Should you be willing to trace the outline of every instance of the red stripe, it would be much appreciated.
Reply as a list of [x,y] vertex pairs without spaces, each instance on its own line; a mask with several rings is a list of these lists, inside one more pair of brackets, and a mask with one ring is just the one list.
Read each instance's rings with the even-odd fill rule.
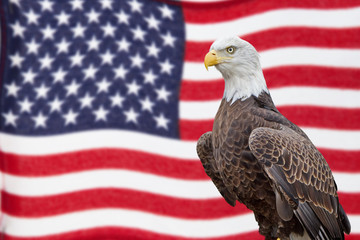
[[294,123],[303,127],[315,127],[332,129],[351,130],[360,130],[360,109],[353,109],[331,108],[324,107],[304,106],[286,106],[278,108],[281,113]]
[[296,67],[281,67],[270,69],[264,71],[264,75],[268,85],[270,89],[271,88],[287,86],[305,86],[341,88],[356,89],[360,89],[360,69],[333,68],[327,67],[305,66],[298,66]]
[[2,192],[2,211],[14,216],[23,217],[44,217],[84,210],[104,208],[119,208],[136,210],[148,212],[156,214],[188,219],[209,219],[227,217],[245,213],[249,213],[249,211],[244,205],[239,203],[235,208],[227,204],[225,200],[220,197],[216,199],[196,200],[175,198],[171,197],[131,190],[119,189],[109,188],[111,189],[94,189],[50,196],[42,197],[22,197],[5,192]]
[[209,131],[212,131],[213,124],[213,120],[198,120],[200,121],[192,120],[180,120],[179,123],[180,134],[180,138],[183,140],[198,140],[202,134],[203,134]]
[[342,206],[347,214],[360,214],[359,201],[360,203],[360,193],[358,194],[354,194],[346,193],[348,194],[340,193],[339,194],[339,201]]
[[224,80],[220,79],[222,80],[210,81],[189,81],[183,80],[181,83],[180,96],[180,100],[183,101],[193,101],[210,100],[221,99],[223,95],[224,87]]
[[188,23],[212,23],[230,20],[255,14],[267,11],[288,8],[322,9],[327,9],[346,8],[359,6],[359,0],[353,0],[342,1],[334,0],[326,0],[322,1],[304,0],[300,1],[296,0],[279,1],[275,0],[249,1],[243,0],[245,1],[240,1],[222,2],[210,4],[183,4],[183,10],[185,21]]
[[63,174],[85,170],[100,169],[107,169],[112,168],[125,169],[138,171],[175,178],[188,179],[206,179],[207,177],[201,165],[200,161],[176,159],[148,153],[121,149],[98,149],[94,150],[90,150],[43,156],[27,156],[2,153],[0,163],[1,170],[7,173],[12,174],[26,176],[46,176],[58,174]]
[[[258,51],[262,51],[282,47],[297,47],[301,46],[327,48],[360,48],[360,28],[342,29],[329,29],[317,28],[295,27],[289,27],[285,28],[281,28],[271,29],[240,37],[251,43]],[[185,51],[185,61],[198,62],[202,62],[206,53],[208,52],[213,41],[207,42],[199,42],[187,41]]]
[[[271,93],[271,88],[285,87],[290,86],[315,87],[323,87],[349,89],[360,89],[360,69],[333,68],[310,66],[294,66],[290,67],[280,67],[264,70],[264,75]],[[180,93],[180,99],[183,101],[200,101],[222,99],[224,88],[224,82],[223,78],[218,80],[206,81],[188,81],[186,80],[182,81]]]
[[234,235],[215,238],[187,238],[183,237],[166,235],[137,229],[116,227],[104,227],[98,228],[87,229],[65,233],[58,234],[41,237],[16,237],[10,236],[6,234],[2,234],[3,240],[66,240],[100,240],[142,240],[240,240],[261,240],[265,239],[257,231]]
[[[243,204],[237,203],[236,207],[232,207],[226,203],[224,199],[220,198],[215,199],[197,200],[181,199],[136,191],[110,188],[111,189],[95,189],[43,197],[22,197],[5,192],[2,192],[2,211],[13,216],[30,218],[35,217],[45,217],[85,210],[91,210],[103,208],[119,208],[135,210],[173,217],[187,219],[213,219],[225,217],[229,217],[250,212]],[[339,192],[340,202],[348,214],[360,214],[360,210],[357,205],[360,200],[360,194],[347,194]]]

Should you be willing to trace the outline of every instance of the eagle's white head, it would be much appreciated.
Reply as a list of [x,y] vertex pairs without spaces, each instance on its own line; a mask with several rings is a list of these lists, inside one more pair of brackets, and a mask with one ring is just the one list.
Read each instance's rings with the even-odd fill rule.
[[259,55],[254,47],[249,43],[236,36],[227,37],[221,38],[215,41],[210,48],[210,52],[205,57],[204,63],[206,68],[210,66],[215,66],[221,73],[225,81],[225,85],[224,98],[232,103],[239,99],[244,100],[248,98],[252,95],[258,97],[261,92],[268,92],[268,91],[259,60]]

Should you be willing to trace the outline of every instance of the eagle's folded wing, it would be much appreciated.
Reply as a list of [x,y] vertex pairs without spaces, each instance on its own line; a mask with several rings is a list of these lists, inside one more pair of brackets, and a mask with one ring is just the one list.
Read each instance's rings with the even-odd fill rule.
[[227,202],[229,204],[232,206],[235,206],[237,198],[232,194],[230,193],[224,184],[222,179],[216,166],[212,148],[212,132],[207,132],[201,136],[197,143],[197,153],[205,170],[206,173],[211,179],[221,194]]
[[336,238],[343,239],[343,231],[350,232],[350,225],[345,213],[339,203],[337,195],[337,188],[331,171],[323,156],[309,140],[287,127],[282,127],[282,129],[260,128],[255,129],[251,134],[249,140],[249,146],[252,152],[261,164],[271,180],[277,195],[277,207],[279,215],[286,218],[289,214],[289,207],[314,239],[332,239]]

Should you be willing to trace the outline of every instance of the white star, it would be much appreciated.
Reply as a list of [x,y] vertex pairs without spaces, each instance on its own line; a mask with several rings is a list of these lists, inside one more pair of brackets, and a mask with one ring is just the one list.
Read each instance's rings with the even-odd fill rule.
[[38,23],[38,18],[41,16],[37,14],[31,9],[30,10],[30,11],[26,13],[23,14],[26,16],[28,24],[29,24],[33,23],[37,25]]
[[69,19],[71,15],[69,14],[67,14],[63,11],[58,15],[54,17],[58,20],[58,25],[62,25],[63,24],[68,25],[69,23]]
[[111,65],[114,57],[115,57],[115,55],[110,53],[109,49],[108,51],[107,49],[106,53],[102,54],[100,54],[100,56],[102,60],[102,64],[107,64]]
[[107,8],[111,10],[112,8],[111,4],[112,6],[112,1],[110,0],[104,0],[100,1],[100,2],[102,9],[107,9]]
[[82,84],[78,84],[74,79],[71,84],[66,86],[65,86],[67,93],[66,95],[67,97],[71,95],[77,95],[77,92],[81,85]]
[[115,73],[115,78],[120,78],[125,79],[125,75],[127,74],[128,70],[126,69],[121,65],[118,67],[113,69],[113,70]]
[[64,101],[60,101],[58,97],[55,97],[53,101],[49,101],[48,103],[50,106],[50,113],[53,112],[59,112],[60,114],[61,110],[61,107]]
[[18,86],[13,82],[10,84],[5,85],[5,87],[7,90],[7,96],[11,96],[11,95],[15,97],[17,97],[17,94],[20,89],[20,87]]
[[127,111],[124,111],[124,113],[126,117],[126,122],[133,122],[133,123],[137,124],[137,118],[139,114],[136,112],[135,112],[133,108],[131,108]]
[[168,125],[170,121],[169,119],[165,118],[163,114],[162,113],[157,117],[158,116],[154,116],[154,118],[156,122],[157,128],[165,128],[163,129],[168,130]]
[[44,83],[42,85],[36,88],[35,89],[37,95],[36,98],[38,99],[42,98],[46,99],[47,98],[47,94],[50,89],[49,87],[46,87]]
[[122,107],[122,104],[125,99],[117,92],[116,95],[110,97],[110,99],[112,103],[112,107],[119,106],[117,107]]
[[132,67],[137,67],[141,68],[143,63],[145,60],[141,57],[139,53],[138,53],[134,56],[130,57],[132,63],[131,64]]
[[34,79],[36,76],[36,74],[30,69],[26,72],[22,73],[24,83],[28,83],[32,84],[34,83]]
[[84,97],[80,98],[79,99],[79,100],[81,104],[81,108],[83,108],[87,107],[91,108],[92,101],[94,100],[94,97],[92,97],[88,94],[90,93],[86,93],[86,95]]
[[20,0],[10,0],[10,4],[11,3],[18,6],[19,8],[20,6]]
[[98,110],[94,111],[93,112],[94,116],[95,114],[95,121],[99,121],[101,120],[106,121],[107,119],[106,115],[107,115],[109,111],[103,108],[103,106],[100,106]]
[[137,12],[141,13],[141,11],[142,3],[140,3],[136,0],[132,0],[131,2],[128,2],[131,8],[132,13],[133,12]]
[[160,21],[156,19],[153,15],[149,15],[151,16],[149,18],[145,18],[146,23],[147,22],[149,30],[150,29],[160,30],[159,29],[159,27]]
[[89,13],[85,14],[87,16],[88,20],[89,23],[93,22],[97,23],[99,22],[99,18],[100,14],[94,11],[94,9],[92,9]]
[[76,124],[76,118],[78,115],[78,113],[75,113],[71,110],[69,110],[68,113],[64,114],[63,117],[65,120],[65,126],[71,124]]
[[106,25],[106,26],[100,28],[103,30],[104,34],[104,36],[109,36],[114,37],[114,32],[115,34],[116,27],[112,26],[109,22]]
[[152,108],[155,104],[151,101],[150,100],[148,96],[143,100],[140,100],[141,105],[142,107],[142,111],[150,111],[148,112],[152,113]]
[[11,125],[15,127],[16,127],[16,121],[18,117],[18,115],[13,114],[12,110],[9,110],[8,113],[4,113],[2,114],[5,119],[5,125]]
[[72,10],[76,10],[77,9],[82,10],[83,8],[83,1],[81,0],[74,0],[69,3],[72,5]]
[[90,40],[85,43],[87,44],[89,49],[88,50],[88,51],[93,50],[94,50],[98,51],[99,49],[99,44],[102,42],[97,39],[96,38],[94,35]]
[[82,64],[83,59],[85,56],[86,55],[82,55],[78,52],[80,51],[77,51],[76,54],[70,57],[69,57],[71,61],[71,67],[76,66],[81,66]]
[[56,32],[56,29],[51,28],[50,25],[47,25],[45,29],[41,29],[40,31],[41,31],[43,35],[43,39],[45,40],[46,39],[51,39],[51,41],[54,37],[54,33]]
[[110,87],[111,83],[107,81],[106,81],[105,77],[101,82],[97,82],[96,84],[98,89],[97,92],[98,93],[103,92],[107,93],[105,92],[108,92],[108,88]]
[[40,1],[39,4],[41,5],[42,11],[49,10],[47,11],[52,11],[52,8],[53,2],[52,2],[48,0],[43,0],[45,1]]
[[41,65],[40,68],[43,69],[50,69],[51,67],[51,65],[54,60],[54,58],[51,58],[48,53],[42,58],[39,58],[39,61]]
[[139,89],[140,91],[141,86],[137,84],[135,80],[133,82],[126,84],[127,89],[128,87],[128,92],[129,96],[131,94],[138,95]]
[[163,40],[163,42],[164,46],[169,45],[167,46],[174,47],[174,43],[176,39],[176,38],[172,36],[174,35],[170,35],[172,34],[168,31],[166,35],[160,35]]
[[11,61],[11,67],[16,67],[21,68],[21,65],[24,60],[25,59],[21,56],[20,56],[18,52],[16,54],[12,55],[9,56],[9,57]]
[[11,28],[12,26],[13,31],[13,35],[14,37],[17,36],[22,37],[20,38],[24,37],[24,34],[25,28],[20,25],[19,21],[15,21],[17,22],[14,24],[10,24]]
[[174,66],[175,65],[171,64],[169,60],[167,59],[163,62],[159,62],[161,69],[161,73],[164,73],[171,74],[171,71]]
[[124,23],[124,24],[129,25],[129,19],[130,15],[125,13],[122,9],[120,12],[120,13],[115,14],[118,19],[119,24]]
[[155,90],[157,94],[157,100],[164,100],[166,103],[168,100],[168,98],[171,94],[171,92],[166,90],[166,89],[163,85],[161,89],[155,89]]
[[65,76],[67,72],[63,71],[62,67],[60,67],[57,72],[54,72],[50,75],[52,75],[54,79],[54,83],[58,82],[62,82],[60,83],[64,82]]
[[32,117],[32,118],[35,122],[35,128],[42,127],[46,128],[46,123],[47,117],[45,116],[40,112],[39,113],[36,117]]
[[128,52],[130,44],[130,42],[125,39],[127,38],[123,37],[121,40],[116,42],[118,46],[119,50],[119,51],[123,51],[122,50],[126,52]]
[[135,40],[137,39],[143,41],[144,41],[144,39],[146,32],[139,27],[141,26],[137,26],[136,29],[130,29],[133,34],[133,36]]
[[40,46],[40,44],[39,44],[34,40],[36,39],[32,39],[32,41],[27,43],[25,43],[27,47],[27,50],[28,54],[33,53],[36,55],[38,54],[38,50]]
[[74,36],[74,38],[78,37],[82,37],[82,38],[84,37],[84,33],[86,29],[86,27],[82,26],[79,22],[75,27],[70,30],[73,32]]
[[55,44],[57,48],[57,54],[61,53],[62,52],[67,53],[69,48],[69,46],[71,43],[65,40],[67,39],[63,38],[60,43]]
[[93,64],[90,64],[88,68],[84,69],[83,70],[84,76],[85,74],[84,80],[89,79],[94,79],[95,77],[95,75],[98,70],[97,68],[93,67]]
[[161,6],[163,7],[159,7],[159,9],[161,12],[163,18],[169,18],[171,21],[173,18],[173,10],[172,10],[166,5]]
[[144,77],[144,83],[148,83],[153,84],[155,83],[155,80],[157,76],[153,74],[152,70],[150,69],[149,71],[145,73],[146,72],[142,73]]
[[149,46],[145,45],[147,46],[145,46],[148,52],[148,56],[153,56],[157,58],[160,51],[160,47],[159,49],[153,41],[152,44]]
[[23,101],[19,101],[18,104],[19,104],[21,109],[20,108],[20,112],[26,112],[31,113],[31,108],[33,104],[33,102],[31,102],[27,99],[29,98],[25,98]]

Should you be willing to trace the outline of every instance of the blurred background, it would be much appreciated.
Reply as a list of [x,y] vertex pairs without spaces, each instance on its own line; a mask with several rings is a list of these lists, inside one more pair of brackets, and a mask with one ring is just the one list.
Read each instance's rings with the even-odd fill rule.
[[221,75],[212,67],[207,72],[203,64],[203,59],[213,41],[219,37],[235,34],[248,41],[259,51],[265,77],[276,107],[290,120],[302,127],[327,160],[332,170],[339,189],[339,198],[352,224],[352,233],[345,239],[360,239],[360,2],[356,0],[295,1],[255,0],[164,1],[136,0],[1,0],[0,4],[1,24],[1,57],[0,61],[1,91],[0,153],[1,169],[1,239],[210,239],[216,240],[249,239],[264,239],[257,232],[258,227],[252,213],[239,203],[234,209],[225,202],[206,175],[197,156],[195,148],[197,139],[204,133],[212,130],[212,123],[222,97],[224,85]]

